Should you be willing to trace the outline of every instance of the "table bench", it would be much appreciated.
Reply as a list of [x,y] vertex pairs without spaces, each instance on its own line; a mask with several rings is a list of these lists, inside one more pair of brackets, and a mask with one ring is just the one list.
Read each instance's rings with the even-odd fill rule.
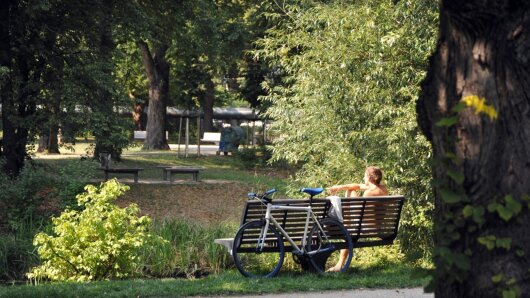
[[167,180],[169,176],[170,183],[174,182],[173,181],[173,175],[176,174],[190,174],[192,175],[192,179],[194,182],[198,182],[198,177],[199,173],[202,169],[201,168],[187,167],[165,166],[157,166],[157,167],[162,169],[163,171],[163,180]]
[[[386,196],[382,197],[346,198],[341,199],[343,223],[351,236],[354,248],[391,245],[397,236],[400,217],[402,208],[405,198],[401,196]],[[304,232],[306,214],[302,211],[284,210],[271,210],[272,215],[296,243],[300,243]],[[326,199],[289,199],[285,200],[272,200],[273,205],[310,206],[318,219],[326,217],[331,206],[330,200]],[[262,219],[267,207],[256,201],[247,201],[244,207],[241,225],[249,221]],[[215,239],[215,243],[225,246],[232,256],[233,238]],[[285,241],[284,248],[286,252],[291,252],[292,248],[289,242]],[[248,241],[257,241],[257,239],[248,239]]]
[[134,176],[134,182],[137,183],[138,183],[138,175],[139,171],[144,170],[141,168],[108,168],[102,167],[104,168],[100,168],[100,170],[103,170],[105,174],[105,180],[106,182],[109,178],[109,173],[118,173],[133,174]]

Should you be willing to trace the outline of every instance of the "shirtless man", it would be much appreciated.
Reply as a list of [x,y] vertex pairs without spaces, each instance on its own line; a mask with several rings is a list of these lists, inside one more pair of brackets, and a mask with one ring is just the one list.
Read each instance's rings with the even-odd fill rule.
[[[380,196],[385,196],[389,194],[387,189],[384,185],[380,184],[382,177],[382,172],[379,168],[372,166],[366,168],[364,178],[364,184],[352,183],[354,184],[337,185],[327,188],[328,193],[332,195],[336,194],[339,191],[346,190],[345,197],[357,197],[358,195],[356,191],[364,191],[363,197]],[[339,271],[348,257],[348,249],[342,249],[339,261],[334,267],[329,269],[330,272]]]

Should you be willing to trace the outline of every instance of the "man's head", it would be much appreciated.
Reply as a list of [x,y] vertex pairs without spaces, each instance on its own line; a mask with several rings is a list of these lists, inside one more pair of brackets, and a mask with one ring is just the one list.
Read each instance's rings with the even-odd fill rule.
[[379,168],[374,166],[369,166],[371,167],[367,167],[365,173],[365,183],[371,182],[372,183],[376,185],[379,185],[382,179],[382,172]]

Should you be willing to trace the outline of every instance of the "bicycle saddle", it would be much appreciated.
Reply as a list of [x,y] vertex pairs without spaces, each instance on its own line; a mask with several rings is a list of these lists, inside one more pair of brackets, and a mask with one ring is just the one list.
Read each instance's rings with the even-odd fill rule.
[[308,194],[312,196],[318,195],[318,194],[322,193],[324,189],[321,187],[317,188],[301,188],[300,191]]

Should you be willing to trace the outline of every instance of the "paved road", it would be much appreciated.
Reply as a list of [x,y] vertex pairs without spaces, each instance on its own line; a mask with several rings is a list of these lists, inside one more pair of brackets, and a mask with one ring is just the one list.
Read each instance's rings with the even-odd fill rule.
[[265,294],[259,295],[237,296],[226,296],[232,298],[296,298],[300,297],[309,298],[322,298],[326,297],[351,298],[362,298],[366,297],[375,298],[433,298],[435,294],[429,293],[424,293],[422,288],[411,288],[407,289],[360,289],[350,290],[330,291],[308,292],[301,292],[281,294]]

